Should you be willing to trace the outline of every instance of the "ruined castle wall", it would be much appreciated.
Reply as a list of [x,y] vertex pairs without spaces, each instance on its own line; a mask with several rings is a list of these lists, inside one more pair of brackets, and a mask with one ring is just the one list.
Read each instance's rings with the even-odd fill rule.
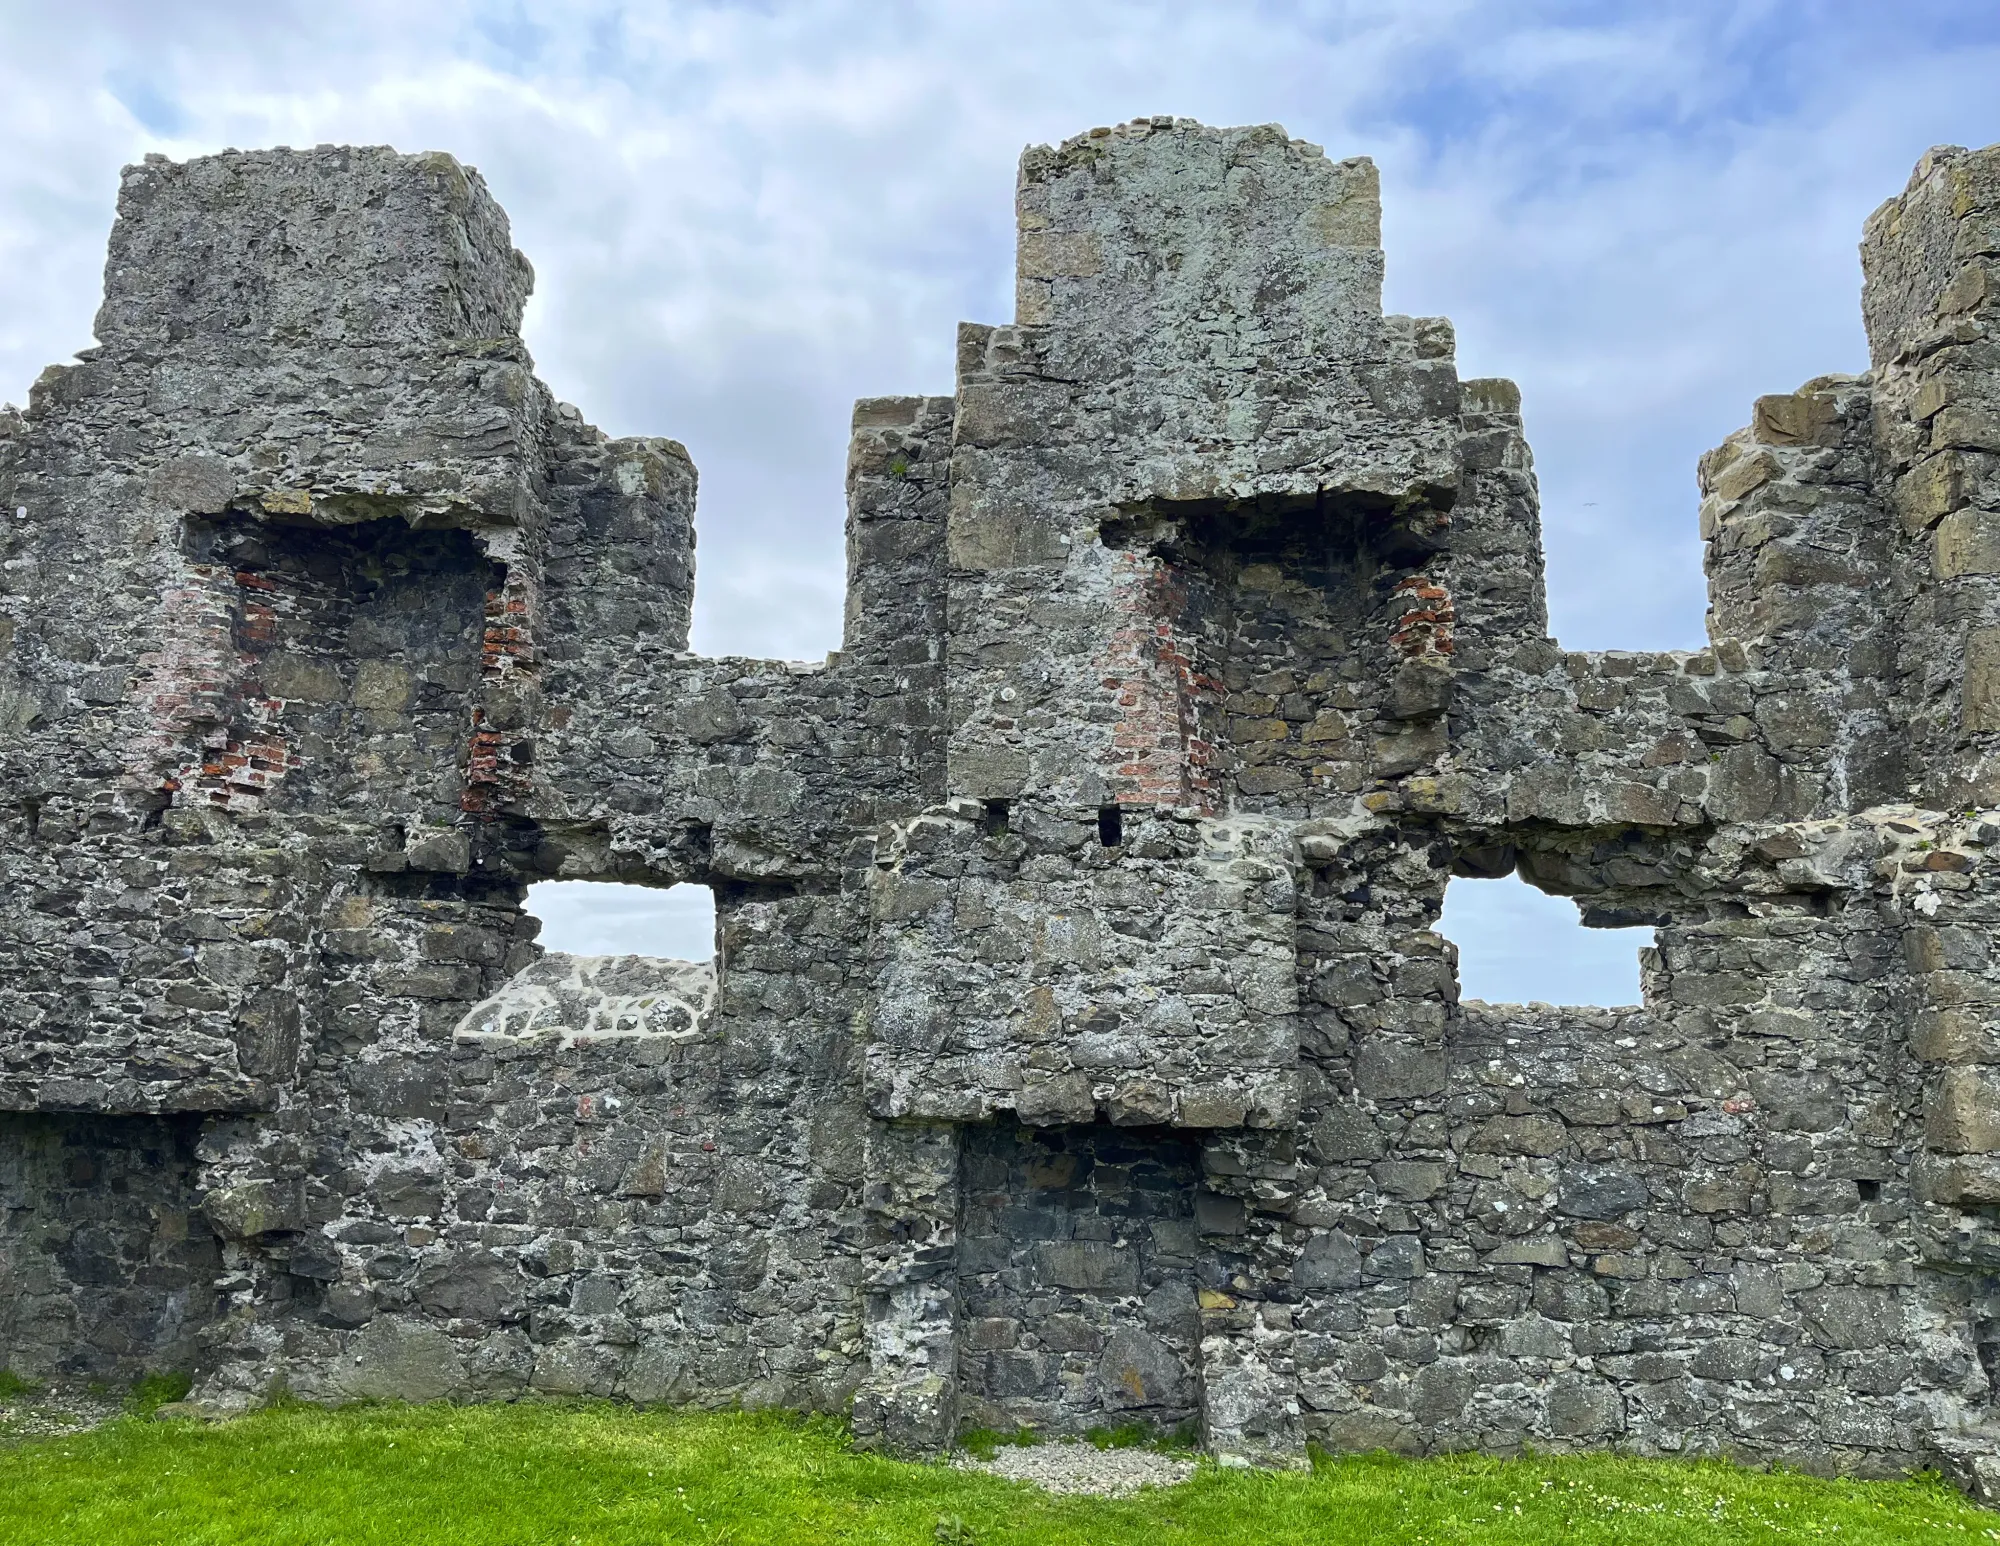
[[[207,1210],[226,1231],[238,1288],[210,1345],[214,1397],[255,1396],[277,1367],[296,1391],[318,1398],[507,1396],[524,1390],[837,1407],[858,1381],[861,1115],[848,1030],[854,984],[865,980],[850,906],[833,894],[722,902],[716,968],[632,960],[622,1003],[680,1003],[679,973],[719,971],[719,981],[691,1011],[523,1031],[506,1011],[538,976],[507,971],[510,908],[469,919],[463,908],[404,902],[398,915],[421,919],[420,949],[459,960],[370,963],[356,997],[381,1003],[381,971],[435,975],[385,986],[424,998],[413,1022],[385,1026],[339,1079],[316,1080],[312,1115],[210,1138]],[[462,959],[507,950],[489,971]],[[395,927],[377,910],[371,941]],[[312,1174],[313,1154],[341,1167]]]
[[[329,1173],[282,1219],[258,1219],[231,1242],[244,1282],[214,1348],[213,1399],[251,1399],[275,1366],[308,1395],[506,1396],[529,1388],[654,1400],[729,1400],[840,1408],[862,1377],[862,1116],[852,1029],[868,989],[864,827],[884,812],[915,808],[934,773],[924,695],[899,686],[936,669],[937,651],[890,627],[827,668],[701,658],[685,653],[685,572],[692,477],[676,448],[575,434],[555,482],[546,557],[508,650],[523,665],[481,704],[481,722],[499,732],[489,825],[372,861],[354,878],[323,948],[343,959],[331,1022],[350,1031],[289,1124],[271,1124],[212,1162],[211,1197],[284,1191],[301,1155],[362,1145],[368,1158]],[[515,881],[479,874],[502,861],[534,875],[709,884],[718,898],[714,991],[687,1016],[591,1017],[584,1030],[487,1033],[546,978]],[[923,485],[923,439],[895,417],[857,436],[857,466],[886,445],[881,467],[861,473],[855,520],[868,543],[879,504],[904,621],[923,625],[942,529],[940,496]],[[685,969],[633,961],[642,985],[650,973]],[[633,643],[607,654],[605,635]]]
[[[234,154],[128,172],[97,347],[0,421],[0,1137],[0,1331],[21,1368],[112,1377],[192,1363],[207,1410],[242,1410],[281,1385],[313,1397],[506,1398],[528,1390],[847,1411],[859,1443],[927,1453],[971,1425],[1192,1424],[1216,1454],[1292,1464],[1305,1446],[1718,1452],[1874,1473],[1939,1462],[2000,1487],[1992,1404],[2000,1092],[1985,635],[2000,637],[1988,523],[1993,153],[1937,152],[1871,223],[1864,253],[1874,370],[1767,398],[1699,471],[1712,606],[1706,650],[1575,653],[1548,635],[1533,464],[1510,383],[1457,380],[1449,323],[1383,316],[1375,171],[1261,129],[1147,119],[1024,158],[1017,318],[961,329],[956,394],[860,402],[848,459],[848,609],[842,650],[818,664],[692,654],[695,471],[675,441],[607,438],[537,384],[516,333],[529,274],[475,173],[378,149]],[[1586,925],[1655,927],[1642,1004],[1615,1011],[1464,1003],[1437,919],[1451,877],[1514,874],[1577,903]],[[543,878],[709,885],[718,905],[713,962],[547,954],[523,898]]]
[[[1200,618],[1182,618],[1181,583],[1160,547],[1185,545],[1184,517],[1253,515],[1260,501],[1299,501],[1344,526],[1369,513],[1411,535],[1430,531],[1455,479],[1456,394],[1448,327],[1389,326],[1380,315],[1379,195],[1372,165],[1330,160],[1273,129],[1229,131],[1192,147],[1171,122],[1142,122],[1025,158],[1019,187],[1020,285],[1014,326],[961,329],[950,521],[952,793],[1088,809],[1111,799],[1214,809],[1232,793],[1202,721],[1275,718],[1230,711],[1221,699],[1259,673],[1251,651],[1232,685]],[[1300,722],[1345,723],[1333,699],[1366,683],[1365,672],[1326,682]]]
[[1005,1109],[1031,1121],[1088,1122],[1098,1110],[1120,1123],[1171,1122],[1192,1127],[1285,1125],[1295,1109],[1296,999],[1291,876],[1267,829],[1253,819],[1229,829],[1132,812],[1115,833],[1099,818],[1064,822],[1031,807],[997,820],[975,807],[910,823],[878,857],[873,888],[877,1007],[871,1017],[866,1079],[872,1110],[886,1118],[980,1120]]
[[[836,884],[858,833],[934,802],[942,790],[943,471],[948,452],[948,399],[886,399],[860,405],[850,459],[850,541],[856,611],[844,652],[822,665],[695,656],[686,651],[686,598],[691,597],[693,472],[678,447],[625,461],[625,441],[597,448],[553,532],[546,615],[537,642],[547,661],[519,714],[533,729],[533,792],[524,809],[538,824],[527,867],[566,878],[790,884],[810,875],[819,886]],[[645,621],[669,581],[675,617]]]
[[1420,909],[1399,937],[1392,916],[1367,924],[1363,885],[1440,898],[1450,853],[1392,852],[1320,866],[1303,902],[1324,919],[1300,934],[1319,971],[1309,982],[1297,1178],[1266,1201],[1299,1243],[1288,1281],[1259,1286],[1258,1298],[1290,1303],[1303,1430],[1333,1448],[1480,1449],[1620,1444],[1651,1452],[1783,1456],[1816,1469],[1902,1470],[1936,1448],[1943,1402],[1976,1415],[1989,1400],[1978,1280],[1921,1248],[1911,1226],[1922,1196],[1916,1132],[1923,1082],[1910,1054],[1903,932],[1886,878],[1930,851],[1911,826],[1900,854],[1867,845],[1865,895],[1832,910],[1801,900],[1664,928],[1645,960],[1646,1007],[1598,1011],[1458,1003],[1450,953]]
[[[514,334],[528,276],[484,187],[445,157],[409,162],[386,151],[232,154],[180,168],[157,158],[126,173],[96,348],[39,381],[6,464],[7,780],[15,845],[1,910],[31,950],[8,952],[0,980],[12,1040],[12,1104],[130,1111],[268,1109],[296,1067],[319,973],[309,936],[326,894],[328,856],[391,816],[438,825],[459,816],[467,648],[480,650],[482,565],[462,531],[409,532],[410,523],[463,527],[517,515],[531,460],[524,431],[541,409]],[[314,517],[343,531],[310,537],[300,526]]]

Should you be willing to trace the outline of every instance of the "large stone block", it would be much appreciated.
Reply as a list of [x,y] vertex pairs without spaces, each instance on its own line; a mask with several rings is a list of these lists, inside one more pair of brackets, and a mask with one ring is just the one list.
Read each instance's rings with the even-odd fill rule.
[[1928,1147],[1945,1154],[1982,1154],[2000,1151],[2000,1070],[1983,1067],[1954,1067],[1946,1069],[1933,1087],[1926,1102],[1924,1135]]
[[402,1316],[378,1316],[354,1338],[353,1353],[336,1367],[339,1387],[349,1397],[416,1402],[436,1401],[462,1393],[466,1383],[465,1367],[456,1342],[432,1326]]
[[1939,522],[1934,532],[1934,571],[1940,579],[2000,575],[2000,513],[1976,509],[1962,509],[1948,514]]

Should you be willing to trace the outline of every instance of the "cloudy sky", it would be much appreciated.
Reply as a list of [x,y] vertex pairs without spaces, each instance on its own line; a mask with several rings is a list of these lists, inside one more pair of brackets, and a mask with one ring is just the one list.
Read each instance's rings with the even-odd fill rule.
[[[1703,598],[1694,520],[1693,460],[1747,418],[1753,396],[1865,365],[1854,251],[1861,223],[1929,145],[2000,140],[2000,9],[1987,0],[1691,0],[1117,3],[1113,0],[767,0],[763,3],[198,0],[0,0],[0,400],[21,401],[39,369],[88,343],[119,166],[153,150],[178,158],[231,146],[357,142],[450,151],[484,171],[539,275],[527,333],[543,377],[607,431],[680,437],[701,468],[699,649],[815,657],[838,642],[844,426],[856,395],[949,391],[954,323],[1010,315],[1013,163],[1023,145],[1159,111],[1221,123],[1278,122],[1337,156],[1368,153],[1382,166],[1390,309],[1455,319],[1462,372],[1519,381],[1544,495],[1554,628],[1570,647],[1687,647],[1701,643]],[[1467,946],[1469,987],[1548,998],[1630,997],[1630,939],[1601,967],[1530,919],[1461,884],[1447,926]]]

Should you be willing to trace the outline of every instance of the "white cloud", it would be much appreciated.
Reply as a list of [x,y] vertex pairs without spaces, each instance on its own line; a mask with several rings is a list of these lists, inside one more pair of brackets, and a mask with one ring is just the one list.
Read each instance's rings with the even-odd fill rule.
[[548,881],[529,886],[525,909],[544,924],[537,940],[547,949],[581,955],[635,954],[675,960],[706,961],[716,954],[716,911],[713,894],[706,886],[685,883],[664,889],[608,883]]

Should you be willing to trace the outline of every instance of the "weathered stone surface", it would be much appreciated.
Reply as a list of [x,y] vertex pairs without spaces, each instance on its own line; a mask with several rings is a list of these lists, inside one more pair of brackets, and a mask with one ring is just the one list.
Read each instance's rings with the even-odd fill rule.
[[[239,1411],[282,1380],[307,1398],[506,1399],[525,1391],[846,1411],[863,1444],[935,1452],[965,1426],[1194,1425],[1219,1456],[1288,1464],[1317,1443],[1414,1452],[1532,1444],[1760,1456],[1873,1474],[1933,1464],[1992,1479],[1990,1282],[2000,1270],[2000,906],[1989,857],[2000,836],[2000,391],[1991,354],[2000,151],[1935,150],[1864,233],[1869,369],[1770,397],[1698,467],[1711,643],[1701,651],[1569,653],[1548,636],[1534,472],[1512,383],[1458,380],[1448,322],[1382,315],[1377,175],[1285,135],[1156,117],[1029,151],[1022,164],[1016,318],[961,328],[954,394],[867,399],[852,421],[847,635],[823,664],[704,658],[689,652],[695,470],[673,440],[605,438],[536,382],[517,330],[531,275],[477,176],[446,157],[325,148],[148,162],[126,173],[96,347],[0,416],[0,1341],[6,1366],[104,1379],[189,1367],[204,1408]],[[1433,931],[1449,877],[1510,874],[1576,901],[1588,925],[1652,925],[1642,1004],[1616,1010],[1460,1002],[1454,950]],[[547,877],[711,886],[719,923],[712,963],[541,952],[524,888]]]
[[338,1388],[352,1397],[424,1402],[464,1393],[465,1367],[453,1340],[432,1326],[398,1317],[379,1317],[355,1337],[349,1365],[338,1372]]
[[1925,1137],[1929,1148],[1943,1154],[1982,1154],[2000,1151],[2000,1071],[1983,1067],[1957,1066],[1948,1068],[1935,1084],[1925,1122]]

